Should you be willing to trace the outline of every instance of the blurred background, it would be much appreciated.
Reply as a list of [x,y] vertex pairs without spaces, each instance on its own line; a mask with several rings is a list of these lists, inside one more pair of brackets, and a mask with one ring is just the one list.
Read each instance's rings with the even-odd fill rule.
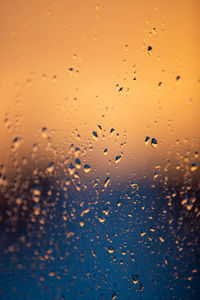
[[200,290],[199,281],[199,249],[199,219],[200,213],[199,192],[200,188],[199,149],[200,135],[199,116],[200,75],[199,71],[200,33],[199,0],[167,1],[162,0],[138,1],[71,1],[9,1],[0,3],[0,35],[1,45],[0,65],[0,231],[1,254],[0,265],[0,299],[194,299],[198,299]]

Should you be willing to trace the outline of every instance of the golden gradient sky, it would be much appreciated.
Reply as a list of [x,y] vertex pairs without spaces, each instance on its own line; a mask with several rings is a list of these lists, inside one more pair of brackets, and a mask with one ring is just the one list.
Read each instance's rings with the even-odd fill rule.
[[[142,162],[153,157],[159,159],[168,155],[169,146],[179,139],[187,138],[193,143],[196,136],[195,147],[199,144],[200,79],[199,66],[200,40],[199,41],[200,22],[199,15],[200,5],[198,0],[153,1],[149,0],[135,1],[77,1],[73,0],[47,1],[8,1],[0,2],[0,36],[1,42],[0,69],[0,134],[1,138],[0,157],[2,162],[6,161],[13,138],[18,135],[24,139],[20,151],[24,156],[31,152],[33,143],[38,143],[40,138],[40,128],[46,126],[52,135],[52,142],[57,148],[57,156],[61,155],[71,142],[86,148],[93,144],[95,148],[90,154],[95,166],[103,166],[102,150],[106,147],[111,150],[111,158],[123,151],[125,159],[120,162],[126,172],[135,159],[134,168],[140,168]],[[144,141],[146,134],[159,140],[159,149],[145,148]],[[97,125],[101,125],[105,132],[97,142],[92,142],[92,130],[98,131]],[[109,137],[109,130],[113,127],[120,136]],[[4,118],[10,121],[10,130],[5,129]],[[153,48],[150,54],[147,49],[148,45]],[[119,145],[123,142],[127,142],[120,149]],[[123,87],[122,93],[118,92],[120,87]],[[73,72],[69,72],[68,68],[73,68]],[[176,76],[180,76],[180,80],[176,81]],[[82,137],[79,141],[77,133]],[[159,81],[163,84],[158,87]]]

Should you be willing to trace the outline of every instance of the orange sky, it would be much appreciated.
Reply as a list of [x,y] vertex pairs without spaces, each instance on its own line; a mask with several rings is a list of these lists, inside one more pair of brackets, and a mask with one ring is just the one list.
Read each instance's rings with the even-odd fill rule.
[[[169,146],[179,139],[188,138],[192,143],[196,137],[194,148],[199,144],[199,116],[200,106],[199,102],[200,86],[199,61],[200,46],[199,33],[200,29],[199,10],[200,5],[198,0],[150,1],[73,1],[14,1],[9,0],[0,3],[0,36],[1,42],[0,69],[0,123],[4,124],[4,119],[8,118],[10,125],[10,131],[3,124],[0,128],[1,143],[0,156],[2,163],[8,159],[12,139],[17,136],[24,138],[19,150],[21,155],[28,155],[31,151],[33,143],[39,143],[41,139],[40,128],[46,126],[51,133],[52,143],[57,149],[56,155],[60,156],[72,141],[83,148],[92,145],[96,148],[88,154],[95,166],[102,168],[105,159],[102,152],[105,147],[110,149],[111,160],[122,151],[125,158],[120,163],[126,173],[134,162],[134,168],[139,169],[145,160],[153,158],[160,160],[168,155]],[[158,138],[159,148],[153,149],[144,145],[145,135]],[[98,131],[97,124],[106,130],[97,141],[92,142],[92,130]],[[109,129],[113,127],[120,136],[109,137]],[[109,166],[106,161],[104,169],[108,170]],[[152,51],[148,52],[148,46],[152,46]],[[120,87],[123,87],[122,93],[118,92]],[[73,68],[71,74],[68,68]],[[158,82],[163,82],[159,88]],[[78,131],[80,140],[76,136]],[[177,75],[181,78],[176,81]]]

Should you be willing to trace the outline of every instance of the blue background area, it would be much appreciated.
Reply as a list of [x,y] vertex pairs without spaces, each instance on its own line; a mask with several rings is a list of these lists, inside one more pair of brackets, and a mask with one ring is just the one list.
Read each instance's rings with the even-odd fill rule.
[[[169,223],[170,213],[164,200],[165,192],[157,189],[142,189],[135,191],[131,188],[117,186],[100,191],[98,197],[95,189],[91,188],[84,192],[79,192],[72,188],[68,193],[68,199],[61,193],[57,201],[55,200],[57,191],[54,190],[48,210],[49,217],[43,231],[40,231],[37,223],[32,226],[30,231],[25,225],[16,233],[7,233],[1,229],[1,276],[0,299],[31,299],[111,299],[116,295],[116,299],[164,299],[199,299],[200,286],[199,265],[198,238],[195,245],[195,236],[199,233],[188,234],[183,242],[183,250],[179,251],[176,247],[175,241],[177,236],[185,235],[184,228],[176,232],[178,216],[174,216],[174,230],[170,229]],[[62,215],[63,211],[63,203],[67,203],[66,208],[69,217],[67,221],[63,221]],[[52,249],[48,259],[43,261],[39,258],[44,256],[48,249]],[[194,268],[198,268],[198,272],[194,273],[192,281],[187,280]],[[11,244],[15,247],[15,251],[9,253],[5,251]],[[22,235],[26,236],[26,244],[19,241]],[[89,212],[81,217],[81,212],[90,207]],[[138,283],[133,284],[133,277],[138,279]],[[80,221],[85,221],[84,227],[80,227]],[[98,218],[105,218],[105,222],[101,223]],[[107,216],[103,213],[103,209],[109,211]],[[54,277],[49,276],[49,272],[54,272]],[[57,202],[55,206],[51,208],[51,203]],[[109,247],[113,249],[113,253],[108,252]],[[194,225],[189,223],[184,226],[190,227]],[[151,232],[150,228],[155,228],[155,232]],[[163,238],[164,242],[160,241],[159,237]],[[79,204],[84,201],[82,208]],[[163,214],[164,208],[168,212]],[[141,236],[144,231],[146,235]],[[43,277],[44,281],[39,280]]]

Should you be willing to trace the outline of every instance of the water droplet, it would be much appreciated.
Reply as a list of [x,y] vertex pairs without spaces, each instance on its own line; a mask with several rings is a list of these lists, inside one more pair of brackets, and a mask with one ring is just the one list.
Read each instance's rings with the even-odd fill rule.
[[102,131],[102,129],[101,125],[97,125],[100,131],[101,129]]
[[155,172],[153,178],[154,179],[156,179],[158,176],[158,174],[159,173]]
[[32,150],[33,152],[37,152],[38,148],[38,144],[36,143],[34,143],[33,146]]
[[68,72],[71,76],[72,75],[74,70],[71,66],[69,69],[68,67]]
[[75,165],[77,169],[80,169],[81,167],[81,163],[79,159],[77,157],[75,160]]
[[141,282],[140,285],[139,291],[141,292],[144,288],[143,284]]
[[107,249],[110,254],[112,254],[114,252],[114,248],[110,246],[107,248]]
[[83,221],[80,221],[80,227],[83,227],[85,224]]
[[112,128],[110,130],[110,136],[112,136],[115,130],[116,129]]
[[75,186],[77,191],[80,191],[81,189],[81,184],[80,183],[76,183]]
[[47,137],[47,129],[48,128],[44,127],[41,129],[42,137],[45,138]]
[[75,171],[75,168],[73,164],[70,164],[68,170],[70,175],[73,175]]
[[191,171],[193,172],[197,170],[197,164],[195,163],[193,163],[190,168]]
[[41,192],[39,186],[35,186],[33,190],[33,194],[37,196],[40,196],[41,194]]
[[13,152],[16,151],[22,142],[22,139],[19,137],[15,137],[12,142],[12,144],[11,148]]
[[99,217],[98,219],[100,223],[104,223],[105,222],[105,218],[103,217]]
[[134,284],[137,284],[138,283],[138,279],[137,275],[132,275],[132,280]]
[[181,205],[185,205],[186,204],[188,200],[188,196],[186,195],[185,195],[183,200],[181,201]]
[[119,155],[115,157],[115,164],[118,164],[119,163],[121,159],[121,155]]
[[85,214],[89,213],[90,209],[89,208],[85,209],[84,211],[82,211],[80,215],[81,217],[85,215],[83,214]]
[[16,203],[17,205],[21,205],[22,203],[22,198],[23,197],[19,196],[16,198]]
[[104,182],[104,187],[106,188],[108,185],[111,179],[110,175],[109,177],[108,175],[106,179]]
[[52,173],[54,169],[55,165],[54,162],[51,162],[48,166],[46,170],[47,170],[48,173]]
[[150,137],[148,136],[146,136],[145,141],[145,145],[147,145],[149,143]]
[[104,150],[104,155],[107,155],[108,151],[108,149],[106,147]]
[[192,209],[193,205],[192,203],[187,203],[186,205],[186,209],[189,211]]
[[142,232],[141,235],[142,238],[145,234],[146,236],[146,232]]
[[98,135],[96,131],[92,131],[94,132],[92,134],[94,139],[97,140],[98,139]]
[[77,147],[75,149],[75,157],[79,157],[78,156],[80,153],[80,149],[81,148]]
[[85,173],[87,173],[91,171],[91,167],[87,164],[86,165],[85,163],[84,168]]
[[10,123],[8,118],[5,118],[4,121],[4,125],[7,130],[10,130]]
[[68,186],[70,185],[70,178],[67,178],[65,181],[65,185]]
[[148,46],[147,51],[148,49],[148,53],[149,55],[153,53],[151,52],[152,50],[152,46]]
[[36,216],[40,214],[40,204],[38,203],[36,203],[34,207],[34,215],[36,215]]
[[157,141],[157,139],[156,138],[152,138],[151,141],[151,143],[152,147],[156,148],[158,144]]
[[112,296],[112,300],[115,300],[117,298],[117,294],[115,293],[113,293]]

